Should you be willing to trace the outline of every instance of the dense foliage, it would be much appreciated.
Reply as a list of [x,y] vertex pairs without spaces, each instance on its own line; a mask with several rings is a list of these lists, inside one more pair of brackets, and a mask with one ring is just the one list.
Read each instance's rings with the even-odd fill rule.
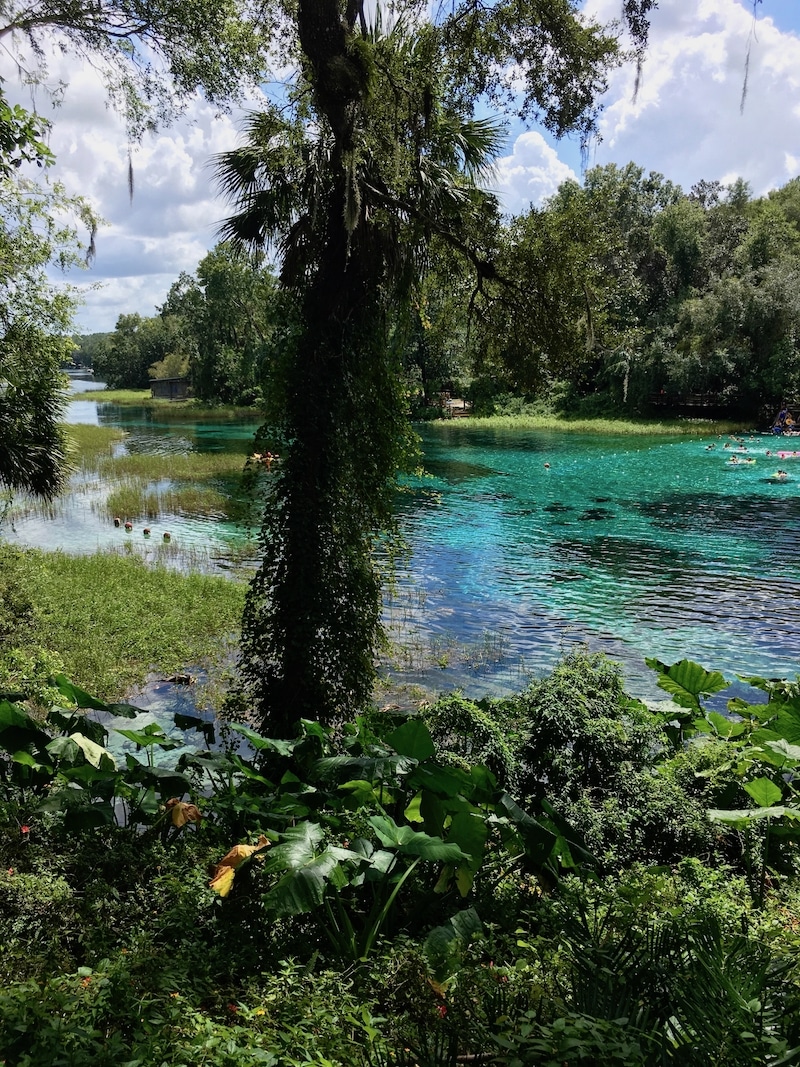
[[[800,309],[796,297],[800,267],[800,178],[755,199],[743,183],[699,182],[688,194],[664,177],[632,164],[589,169],[582,185],[567,181],[543,207],[504,222],[487,208],[476,225],[465,219],[471,245],[494,270],[475,287],[473,260],[438,237],[430,245],[425,274],[417,276],[410,306],[389,311],[390,331],[399,353],[398,370],[416,416],[439,412],[439,392],[456,390],[474,401],[477,414],[509,409],[507,397],[544,401],[559,410],[581,407],[631,413],[678,412],[699,403],[705,412],[760,420],[800,395]],[[254,289],[259,272],[222,245],[199,265],[196,278],[179,279],[157,319],[121,318],[114,333],[94,356],[96,368],[114,384],[146,385],[149,364],[173,351],[181,356],[175,368],[192,376],[198,396],[210,401],[267,402],[297,326],[297,310],[276,293],[267,274],[265,291]],[[210,275],[225,301],[225,315],[211,316],[216,304],[205,281]]]
[[173,284],[157,315],[149,317],[136,314],[120,315],[113,332],[82,339],[80,354],[90,356],[94,373],[114,389],[147,387],[153,378],[188,377],[195,397],[202,401],[260,406],[280,351],[278,347],[291,326],[291,309],[277,290],[271,269],[234,256],[229,246],[220,244],[203,258],[193,276],[185,273]]
[[[0,977],[0,1054],[11,1067],[109,1062],[181,1064],[451,1065],[476,1060],[493,1065],[789,1065],[800,1058],[797,862],[798,684],[751,679],[754,704],[740,696],[723,716],[708,703],[729,681],[692,663],[652,664],[673,703],[657,713],[626,696],[618,668],[603,657],[575,650],[555,671],[515,697],[478,703],[451,696],[411,716],[372,712],[336,732],[310,721],[291,743],[230,722],[220,747],[208,721],[178,717],[174,728],[148,722],[130,705],[105,705],[57,674],[45,695],[27,688],[0,699]],[[553,764],[560,781],[544,781],[541,768]],[[473,761],[482,753],[497,770]]]
[[102,74],[109,99],[125,118],[130,137],[137,137],[176,116],[199,88],[210,99],[222,104],[242,96],[246,89],[256,85],[266,66],[272,23],[244,0],[107,0],[95,3],[72,0],[4,0],[0,7],[0,39],[28,84],[48,89],[51,82],[48,64],[52,52],[62,51],[88,61]]
[[[725,187],[716,182],[699,182],[688,194],[662,176],[631,164],[621,169],[612,165],[588,171],[582,186],[568,181],[542,209],[534,209],[507,227],[497,261],[502,280],[492,284],[474,306],[480,323],[476,336],[479,368],[513,390],[537,392],[560,379],[571,383],[572,398],[599,396],[612,408],[642,411],[701,399],[707,409],[755,417],[800,393],[799,306],[796,299],[799,259],[797,216],[798,178],[766,197],[753,199],[744,181]],[[527,305],[518,298],[522,287],[532,296]]]
[[75,287],[53,284],[47,271],[82,263],[81,229],[92,240],[96,222],[88,205],[80,198],[68,197],[61,186],[38,185],[28,180],[0,177],[0,485],[10,490],[22,489],[49,498],[59,491],[67,477],[64,434],[60,424],[65,404],[66,386],[59,372],[73,348],[68,329],[76,302]]

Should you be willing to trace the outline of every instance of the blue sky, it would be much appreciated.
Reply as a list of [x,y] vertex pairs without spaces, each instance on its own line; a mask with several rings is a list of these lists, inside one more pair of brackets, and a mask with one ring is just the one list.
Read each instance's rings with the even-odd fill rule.
[[[687,190],[700,178],[727,182],[743,176],[758,196],[800,174],[800,0],[762,0],[754,25],[752,0],[661,0],[652,18],[651,37],[638,96],[634,97],[634,71],[629,66],[613,73],[597,143],[592,146],[588,165],[635,164],[661,173]],[[127,143],[119,120],[106,106],[96,73],[61,58],[61,72],[70,83],[55,119],[51,143],[58,161],[53,173],[69,190],[87,195],[105,221],[97,236],[97,259],[85,280],[98,286],[87,290],[77,327],[85,332],[113,329],[120,313],[152,315],[181,271],[192,272],[213,243],[226,206],[216,197],[209,158],[237,144],[239,116],[223,114],[199,100],[182,123],[147,138],[134,152],[135,196],[130,203],[127,186]],[[567,178],[581,179],[580,153],[574,142],[555,143],[540,131],[513,128],[492,184],[509,213],[540,205]],[[620,0],[586,0],[584,10],[603,23],[619,17]],[[742,114],[739,107],[748,45],[750,49],[749,91]],[[0,59],[0,72],[12,96],[14,72]],[[20,102],[30,104],[22,90],[16,89]]]

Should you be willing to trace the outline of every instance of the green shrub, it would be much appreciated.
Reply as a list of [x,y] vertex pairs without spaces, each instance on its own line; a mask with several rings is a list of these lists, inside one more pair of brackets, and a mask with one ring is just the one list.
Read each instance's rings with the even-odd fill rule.
[[519,756],[526,772],[525,787],[531,793],[546,792],[548,796],[578,798],[586,789],[611,792],[619,777],[631,768],[649,764],[663,745],[659,726],[644,704],[625,694],[621,667],[603,655],[579,648],[566,655],[549,676],[532,683],[523,693],[500,702],[500,712],[525,724],[526,737]]

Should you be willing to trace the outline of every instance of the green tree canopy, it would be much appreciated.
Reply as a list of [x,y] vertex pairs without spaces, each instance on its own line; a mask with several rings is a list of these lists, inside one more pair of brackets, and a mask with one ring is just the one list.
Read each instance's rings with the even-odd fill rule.
[[267,68],[267,50],[274,25],[264,18],[264,7],[241,0],[72,0],[4,0],[0,5],[0,41],[14,56],[28,81],[48,85],[48,48],[56,48],[90,62],[102,73],[112,105],[125,117],[130,137],[138,137],[142,132],[174,117],[199,88],[209,100],[222,103],[240,97],[247,88],[257,85]]
[[61,186],[43,187],[28,180],[0,179],[0,482],[9,489],[26,490],[49,499],[61,489],[66,475],[65,439],[60,424],[67,391],[60,369],[74,346],[69,335],[77,295],[72,288],[50,282],[47,269],[53,266],[65,269],[82,262],[80,227],[94,233],[95,219],[84,200],[67,197]]

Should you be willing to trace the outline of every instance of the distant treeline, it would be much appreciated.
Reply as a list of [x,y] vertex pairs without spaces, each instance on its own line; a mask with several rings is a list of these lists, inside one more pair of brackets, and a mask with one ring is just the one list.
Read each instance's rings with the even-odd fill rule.
[[[412,404],[430,408],[444,390],[472,398],[477,412],[491,412],[508,397],[543,399],[574,407],[640,412],[701,406],[722,413],[756,416],[785,400],[800,397],[800,177],[757,199],[745,183],[698,182],[688,193],[662,176],[633,165],[593,168],[582,183],[567,181],[544,206],[517,217],[488,216],[475,240],[481,267],[475,284],[475,256],[437,248],[417,281],[414,300],[393,325],[398,358]],[[230,247],[220,244],[201,261],[194,275],[181,274],[155,316],[121,315],[113,332],[80,337],[77,359],[114,387],[143,387],[154,377],[190,377],[195,395],[206,401],[263,405],[297,319],[292,294],[282,289],[270,268],[236,256]]]

